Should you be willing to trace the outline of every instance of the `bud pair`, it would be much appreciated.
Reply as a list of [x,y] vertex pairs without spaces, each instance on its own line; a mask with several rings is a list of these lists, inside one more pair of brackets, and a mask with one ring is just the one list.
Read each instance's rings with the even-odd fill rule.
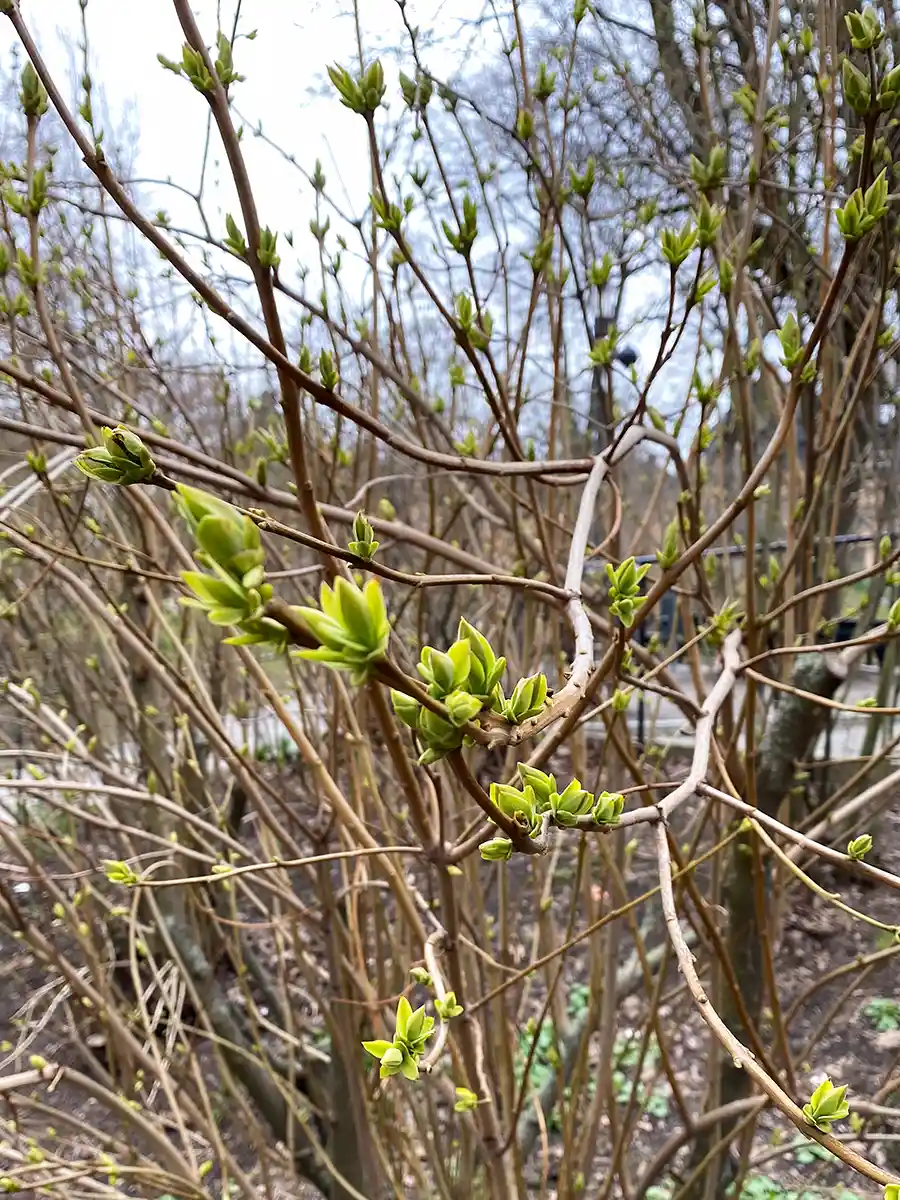
[[198,489],[179,484],[176,490],[176,502],[199,547],[198,559],[205,565],[216,564],[226,574],[246,588],[259,588],[264,578],[263,565],[265,556],[258,527],[251,518],[217,497]]
[[867,114],[871,106],[871,87],[867,75],[854,65],[849,57],[844,57],[842,65],[842,81],[844,97],[857,114],[863,115]]
[[411,110],[424,111],[433,95],[433,86],[429,76],[420,73],[415,80],[409,78],[404,73],[400,71],[399,80],[402,94],[404,101]]
[[20,100],[26,117],[38,119],[48,111],[48,95],[33,66],[30,61],[24,66],[21,77],[21,85]]
[[497,837],[480,844],[479,851],[482,859],[486,861],[508,861],[513,853],[513,844],[508,838]]

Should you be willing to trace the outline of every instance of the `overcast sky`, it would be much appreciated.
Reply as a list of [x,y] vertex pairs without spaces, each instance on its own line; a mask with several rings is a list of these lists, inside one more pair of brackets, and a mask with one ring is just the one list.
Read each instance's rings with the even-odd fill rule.
[[[233,90],[235,106],[251,127],[261,120],[264,132],[310,171],[319,157],[335,195],[340,197],[339,178],[360,212],[370,189],[363,121],[341,105],[330,88],[327,97],[312,97],[309,91],[325,77],[325,68],[334,62],[355,64],[356,46],[353,19],[339,0],[243,0],[239,29],[245,33],[258,29],[255,41],[240,40],[235,49],[235,67],[248,78]],[[137,173],[143,177],[167,179],[194,189],[197,185],[204,140],[207,106],[186,81],[160,67],[157,53],[178,60],[183,37],[171,0],[88,0],[87,19],[92,75],[101,87],[112,122],[127,113],[139,130]],[[257,139],[247,138],[245,151],[254,181],[262,222],[280,230],[303,231],[312,215],[312,193],[299,174]],[[23,4],[24,14],[56,76],[73,92],[76,71],[81,72],[79,0]],[[409,0],[410,21],[436,33],[440,41],[427,51],[426,62],[439,76],[449,76],[470,50],[471,32],[461,32],[462,23],[478,16],[480,0]],[[367,52],[374,58],[383,45],[404,42],[396,0],[360,0],[360,16]],[[213,43],[220,18],[230,32],[236,0],[200,0],[193,8],[208,43]],[[172,192],[159,201],[176,219],[191,212]],[[3,61],[7,61],[16,36],[5,20],[0,27]],[[220,207],[228,206],[228,193],[219,191]],[[401,104],[396,86],[391,89],[395,109]],[[220,175],[213,169],[210,182]]]
[[[254,41],[239,40],[235,48],[235,68],[248,78],[232,91],[235,107],[250,129],[261,120],[265,134],[311,172],[317,157],[322,161],[331,194],[351,212],[362,213],[371,186],[363,120],[343,107],[328,84],[325,95],[318,94],[329,63],[355,64],[357,51],[352,17],[341,0],[242,0],[239,32],[259,31]],[[87,22],[92,75],[105,103],[109,127],[125,120],[137,133],[136,177],[172,181],[195,191],[198,184],[208,108],[188,82],[159,66],[158,53],[178,60],[183,37],[171,0],[87,0]],[[293,252],[279,239],[286,279],[291,265],[316,264],[315,245],[307,228],[313,213],[313,191],[300,174],[260,139],[247,136],[245,150],[262,223],[296,236]],[[469,66],[495,41],[489,29],[472,25],[484,11],[483,0],[407,0],[409,22],[428,32],[430,43],[422,57],[437,77],[450,78],[462,67]],[[81,24],[79,0],[32,0],[23,4],[23,13],[65,94],[74,100],[81,68]],[[383,47],[407,44],[396,0],[360,0],[360,18],[367,57],[375,57]],[[224,212],[238,210],[227,176],[217,169],[218,142],[214,139],[205,197],[207,215],[214,232],[224,236]],[[194,204],[171,188],[144,185],[136,191],[148,211],[164,208],[177,225],[200,229]],[[236,0],[198,0],[193,8],[208,44],[213,44],[220,19],[230,32]],[[658,332],[654,321],[633,332],[644,363],[653,360]],[[16,37],[9,23],[0,23],[0,64],[8,64]],[[394,62],[386,58],[389,100],[395,112],[401,106]],[[644,280],[629,292],[630,307],[642,307],[655,289]],[[402,65],[412,73],[409,57]]]

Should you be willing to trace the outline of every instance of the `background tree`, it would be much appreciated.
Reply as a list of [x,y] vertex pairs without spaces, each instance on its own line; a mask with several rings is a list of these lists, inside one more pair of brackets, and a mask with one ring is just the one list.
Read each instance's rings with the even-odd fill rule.
[[[657,4],[489,13],[479,25],[482,61],[449,80],[432,71],[432,44],[400,5],[401,44],[376,59],[358,12],[355,54],[328,69],[328,84],[366,134],[372,190],[344,202],[323,167],[268,145],[295,166],[315,213],[307,238],[267,225],[245,147],[266,125],[240,114],[245,17],[173,3],[185,42],[159,59],[208,120],[208,154],[228,167],[229,212],[203,172],[183,227],[130,180],[129,136],[109,145],[99,121],[85,6],[80,79],[71,103],[14,0],[0,0],[21,55],[0,199],[4,740],[0,928],[17,992],[2,1056],[3,1188],[66,1195],[383,1197],[741,1195],[785,1145],[804,1155],[805,1185],[898,1188],[888,1142],[897,1069],[828,1080],[835,1028],[897,953],[895,829],[871,824],[893,801],[897,557],[891,536],[895,456],[892,141],[899,86],[893,11],[828,4]],[[811,906],[843,934],[815,979],[803,980],[785,922]],[[854,752],[850,763],[810,763],[829,719]],[[691,731],[687,743],[657,729],[653,709]],[[871,686],[859,668],[873,647],[884,655]]]

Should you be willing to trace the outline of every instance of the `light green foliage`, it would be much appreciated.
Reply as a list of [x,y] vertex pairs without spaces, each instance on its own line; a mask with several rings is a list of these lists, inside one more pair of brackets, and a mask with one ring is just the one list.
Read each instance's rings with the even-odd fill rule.
[[887,624],[889,632],[895,632],[900,626],[900,599],[892,604],[887,617]]
[[385,85],[383,69],[380,61],[376,60],[356,79],[345,68],[334,66],[328,68],[328,74],[344,105],[353,111],[368,117],[374,113],[382,102],[385,92]]
[[227,236],[224,244],[234,253],[242,258],[246,258],[247,254],[247,244],[243,234],[231,214],[227,214],[225,219]]
[[850,1110],[845,1098],[847,1085],[835,1087],[827,1076],[812,1094],[808,1103],[803,1106],[803,1114],[809,1122],[825,1133],[830,1132],[832,1122],[846,1118]]
[[20,98],[24,114],[28,117],[38,119],[48,111],[48,95],[31,62],[29,60],[22,70]]
[[570,185],[573,192],[586,202],[594,186],[596,175],[596,165],[593,156],[588,156],[583,174],[579,175],[570,164],[569,169]]
[[280,624],[263,616],[263,608],[272,595],[272,587],[264,582],[264,551],[259,530],[250,517],[209,493],[183,485],[177,485],[177,504],[199,548],[194,557],[212,573],[182,572],[182,579],[194,595],[182,598],[181,604],[203,610],[212,624],[219,626],[239,626],[240,634],[225,640],[231,644],[243,645],[269,643],[283,648],[287,633]]
[[104,865],[104,872],[110,882],[128,887],[133,887],[139,882],[140,877],[126,862],[109,860]]
[[604,791],[597,797],[592,814],[595,824],[609,826],[614,825],[618,822],[624,808],[624,796],[620,793],[612,793]]
[[886,997],[876,997],[867,1003],[863,1009],[864,1014],[874,1025],[878,1032],[888,1032],[900,1029],[900,1001]]
[[426,645],[421,652],[420,661],[417,666],[418,672],[428,687],[429,694],[437,698],[442,698],[460,687],[468,678],[471,659],[471,649],[468,639],[463,637],[454,642],[446,653]]
[[486,349],[490,341],[493,330],[493,320],[486,308],[482,310],[479,318],[471,297],[466,294],[462,294],[456,297],[455,303],[456,313],[460,334],[476,349]]
[[727,156],[725,147],[718,144],[713,146],[706,164],[691,154],[690,160],[691,178],[700,190],[704,192],[711,191],[721,186],[724,181],[727,167]]
[[421,112],[426,108],[433,94],[433,84],[427,75],[419,74],[414,81],[408,77],[401,71],[398,76],[404,101],[410,109]]
[[220,30],[217,35],[216,47],[217,51],[217,56],[214,64],[216,73],[223,87],[228,88],[231,83],[243,81],[245,77],[237,73],[234,68],[232,49],[232,44],[226,35]]
[[459,1016],[464,1012],[463,1006],[458,1003],[455,992],[451,990],[446,993],[443,999],[436,997],[434,1003],[435,1009],[442,1020],[447,1021]]
[[539,65],[532,87],[532,93],[537,100],[544,103],[553,95],[556,84],[557,72],[549,70],[547,64],[543,62]]
[[612,326],[604,337],[595,341],[589,352],[589,359],[595,365],[603,367],[609,366],[612,362],[616,351],[619,336],[616,327]]
[[860,11],[851,12],[846,14],[844,19],[851,38],[851,42],[854,49],[862,51],[867,51],[879,45],[884,35],[879,17],[873,5],[865,4]]
[[375,538],[374,530],[364,511],[358,511],[353,523],[353,538],[348,544],[348,549],[364,561],[369,562],[373,559],[380,543]]
[[877,98],[879,106],[883,112],[888,113],[892,111],[900,98],[900,64],[886,72],[881,81]]
[[194,50],[188,43],[184,43],[182,50],[182,57],[180,63],[170,59],[161,54],[156,55],[158,60],[162,66],[178,75],[184,75],[196,90],[206,93],[214,91],[215,82],[203,59],[203,55]]
[[673,271],[678,269],[685,261],[697,243],[698,239],[697,229],[688,220],[679,231],[672,229],[662,230],[661,245],[663,257],[670,265]]
[[[519,788],[508,784],[492,783],[490,790],[491,799],[500,812],[515,822],[528,837],[535,837],[540,833],[546,814],[556,826],[569,828],[590,815],[597,825],[614,825],[619,819],[624,807],[624,796],[603,792],[598,798],[582,787],[579,779],[573,779],[560,791],[555,776],[519,762],[517,769],[523,785]],[[512,847],[508,853],[495,855],[492,848],[491,857],[509,857]],[[481,847],[483,857],[490,857],[484,852],[486,844]]]
[[590,271],[590,281],[593,286],[600,288],[604,287],[609,279],[613,264],[611,256],[607,252],[600,262],[595,261],[591,264]]
[[401,996],[396,1010],[395,1031],[392,1041],[380,1040],[365,1041],[361,1044],[367,1052],[380,1061],[380,1076],[383,1080],[399,1073],[412,1082],[419,1077],[419,1062],[427,1041],[433,1034],[434,1018],[426,1015],[424,1006],[413,1011],[406,997]]
[[716,647],[721,646],[727,636],[736,626],[741,614],[737,602],[728,600],[723,605],[720,610],[712,619],[709,626],[708,638],[711,645]]
[[332,588],[323,582],[320,589],[320,609],[302,606],[294,610],[321,644],[317,649],[305,649],[298,652],[300,657],[322,663],[336,670],[349,672],[354,685],[367,681],[373,667],[385,657],[390,636],[390,625],[380,584],[377,580],[369,580],[361,590],[355,583],[338,576]]
[[701,197],[700,204],[694,215],[696,223],[698,245],[703,248],[713,245],[724,218],[725,211],[723,207],[718,205],[711,205],[705,195]]
[[88,477],[102,482],[125,486],[148,480],[155,472],[156,466],[147,448],[138,436],[120,424],[114,428],[105,427],[100,430],[104,447],[91,447],[76,457],[75,466]]
[[610,588],[609,593],[609,602],[610,613],[618,618],[623,626],[630,627],[633,623],[635,609],[640,593],[640,584],[650,569],[649,563],[638,567],[634,557],[629,557],[617,568],[610,564],[605,565]]
[[856,837],[850,841],[847,847],[847,852],[850,858],[861,862],[865,857],[873,848],[873,840],[871,836],[867,834],[863,834]]
[[663,570],[669,569],[678,559],[679,522],[676,518],[667,526],[664,536],[662,549],[656,552],[656,558],[658,563]]
[[458,233],[454,231],[446,220],[442,220],[442,227],[446,238],[452,249],[462,256],[467,256],[477,237],[478,232],[477,213],[477,205],[470,195],[466,194],[463,200],[463,210],[459,224]]
[[795,313],[789,312],[778,334],[782,349],[782,363],[789,370],[793,370],[803,358],[804,348],[799,324]]
[[579,780],[573,778],[561,792],[554,791],[550,793],[549,802],[550,810],[556,823],[564,826],[574,824],[578,817],[586,815],[592,808],[594,801],[593,794],[582,788]]
[[852,62],[849,57],[844,57],[842,65],[842,83],[845,98],[854,110],[861,115],[866,114],[871,106],[871,89],[868,77],[858,68]]
[[502,837],[496,837],[481,844],[479,850],[481,857],[486,861],[507,861],[512,855],[514,849],[513,844],[509,839]]
[[273,233],[268,226],[260,231],[257,259],[262,267],[276,269],[280,264],[280,257],[277,252],[277,233]]
[[555,238],[554,230],[550,230],[540,238],[532,253],[523,253],[523,257],[531,266],[535,276],[540,276],[550,264],[554,246]]
[[517,681],[510,699],[501,701],[499,708],[500,713],[510,724],[518,725],[531,718],[540,715],[547,703],[548,691],[548,683],[546,677],[542,672]]
[[863,195],[862,189],[856,189],[848,199],[843,208],[836,209],[836,217],[840,231],[846,241],[855,241],[869,233],[888,211],[888,186],[886,170],[882,171]]
[[456,1099],[454,1106],[454,1111],[458,1113],[463,1113],[471,1111],[478,1106],[479,1100],[477,1094],[465,1087],[458,1087],[455,1089]]
[[528,837],[536,837],[541,830],[540,807],[533,789],[527,785],[521,790],[511,785],[499,783],[492,783],[490,789],[490,800],[502,814],[513,821]]
[[431,763],[465,744],[463,727],[487,707],[511,724],[519,724],[544,710],[547,699],[547,683],[545,675],[537,674],[518,681],[510,698],[505,697],[501,684],[507,659],[496,655],[488,640],[464,618],[459,624],[457,640],[445,651],[429,646],[423,647],[417,669],[430,695],[445,704],[447,719],[431,711],[401,692],[392,690],[391,698],[395,713],[402,722],[415,731],[424,748],[419,760],[423,764]]
[[339,377],[332,353],[330,351],[323,348],[320,353],[319,362],[319,372],[322,383],[329,391],[334,391],[338,385]]

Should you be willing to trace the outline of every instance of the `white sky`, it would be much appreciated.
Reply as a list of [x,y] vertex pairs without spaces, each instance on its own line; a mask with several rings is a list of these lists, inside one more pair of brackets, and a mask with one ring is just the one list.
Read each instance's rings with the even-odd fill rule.
[[[235,68],[247,77],[233,92],[235,107],[251,128],[261,119],[265,133],[309,172],[320,157],[332,196],[356,214],[363,211],[371,187],[363,121],[341,105],[329,83],[325,96],[310,96],[310,89],[325,79],[325,69],[330,63],[356,64],[356,46],[352,11],[344,8],[346,0],[242,0],[240,32],[259,31],[255,41],[239,40],[235,47]],[[171,0],[87,0],[87,20],[92,75],[114,126],[124,113],[138,131],[137,176],[172,181],[194,190],[198,183],[208,108],[187,81],[160,67],[157,53],[179,60],[183,36]],[[243,144],[262,222],[278,232],[284,278],[292,265],[316,264],[316,248],[307,226],[314,213],[312,189],[298,172],[258,139],[248,135]],[[492,40],[488,31],[464,27],[484,13],[483,0],[408,0],[409,22],[431,33],[433,43],[422,51],[427,68],[439,77],[451,78],[461,66],[471,65]],[[79,0],[24,0],[23,13],[48,63],[70,100],[75,101],[81,66]],[[376,57],[383,46],[407,45],[396,0],[360,0],[360,20],[368,58]],[[238,212],[225,170],[217,168],[218,144],[215,135],[205,195],[207,216],[214,232],[224,236],[224,212]],[[195,205],[172,189],[143,187],[137,193],[149,213],[163,207],[177,225],[200,229]],[[213,44],[219,20],[231,31],[235,0],[198,0],[193,9],[207,42]],[[654,359],[659,334],[656,321],[634,331],[643,369]],[[629,290],[629,310],[646,304],[653,289],[644,278]],[[0,22],[0,62],[7,63],[16,37],[10,23]],[[394,113],[402,106],[394,67],[387,60],[388,98]],[[295,234],[294,252],[284,242],[284,231]],[[95,90],[95,111],[99,124],[103,109]],[[359,249],[356,237],[348,239],[353,253]],[[412,74],[411,58],[402,64]]]
[[[331,63],[356,64],[356,48],[353,19],[340,0],[243,0],[239,29],[245,33],[258,28],[255,41],[240,40],[235,47],[235,66],[247,79],[232,90],[235,106],[251,127],[261,119],[265,134],[294,155],[300,165],[311,172],[317,157],[321,158],[331,192],[353,196],[355,210],[362,211],[370,188],[362,119],[342,106],[330,86],[327,97],[310,97],[309,89],[325,77],[325,68]],[[159,66],[157,53],[179,60],[183,36],[171,0],[88,0],[87,17],[92,73],[114,120],[127,111],[139,125],[138,174],[196,188],[204,140],[207,106],[188,82]],[[298,172],[258,139],[247,136],[244,144],[263,224],[300,235],[307,227],[312,212],[312,193]],[[45,0],[22,5],[24,14],[57,78],[66,81],[70,97],[81,61],[79,0]],[[476,18],[482,8],[478,0],[411,0],[408,6],[410,22],[442,34],[445,43],[425,52],[426,63],[437,75],[450,75],[467,52],[470,34],[456,36],[462,21]],[[379,45],[405,43],[396,0],[359,0],[364,42],[370,57],[377,57]],[[231,30],[235,0],[201,0],[192,7],[208,44],[214,43],[219,10],[226,30]],[[196,228],[193,206],[181,209],[178,197],[170,191],[152,198],[176,219],[185,215]],[[0,53],[4,62],[16,37],[6,20],[0,26]],[[401,103],[393,69],[388,67],[389,95],[395,111]]]

